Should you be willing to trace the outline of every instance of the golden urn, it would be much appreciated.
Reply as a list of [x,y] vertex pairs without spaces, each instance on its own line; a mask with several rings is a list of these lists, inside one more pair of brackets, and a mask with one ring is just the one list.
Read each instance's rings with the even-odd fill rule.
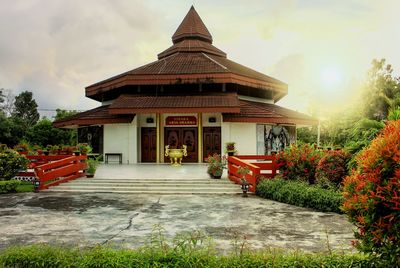
[[172,167],[173,166],[180,166],[182,163],[182,158],[187,156],[187,146],[183,144],[181,149],[170,149],[168,144],[166,147],[165,145],[165,156],[168,156],[170,159]]

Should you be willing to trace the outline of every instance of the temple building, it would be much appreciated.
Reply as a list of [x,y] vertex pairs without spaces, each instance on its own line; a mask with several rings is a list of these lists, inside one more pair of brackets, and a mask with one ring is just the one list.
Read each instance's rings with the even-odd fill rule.
[[240,154],[248,155],[267,154],[279,150],[296,141],[296,126],[313,125],[319,124],[317,119],[279,106],[274,104],[288,94],[288,86],[283,82],[239,64],[228,59],[226,53],[214,46],[212,36],[196,11],[192,6],[172,37],[172,46],[158,54],[158,60],[86,87],[86,96],[101,103],[97,108],[54,122],[54,126],[62,128],[78,128],[80,142],[89,142],[97,152],[122,154],[122,163],[169,162],[164,155],[166,145],[180,148],[183,144],[187,146],[188,155],[182,162],[203,162],[208,155],[215,153],[224,153],[226,142],[235,142],[235,149]]

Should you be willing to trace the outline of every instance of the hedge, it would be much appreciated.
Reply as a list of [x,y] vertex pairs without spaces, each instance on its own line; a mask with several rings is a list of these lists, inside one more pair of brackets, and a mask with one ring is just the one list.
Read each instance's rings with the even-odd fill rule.
[[261,197],[274,200],[281,202],[298,206],[310,208],[325,212],[331,212],[342,213],[341,208],[343,202],[343,198],[341,193],[337,191],[319,188],[321,187],[298,181],[291,181],[278,178],[270,180],[265,179],[261,180],[257,186],[256,194]]
[[168,248],[143,248],[134,250],[122,249],[114,249],[100,246],[90,249],[83,249],[43,245],[34,245],[32,246],[12,247],[0,253],[0,266],[9,267],[105,267],[199,267],[381,267],[376,260],[371,259],[368,255],[359,254],[329,253],[306,253],[297,251],[287,252],[276,250],[266,250],[253,253],[245,253],[237,255],[232,254],[224,256],[202,250],[188,251],[182,251],[172,247]]
[[17,188],[20,184],[21,186],[21,182],[16,180],[10,180],[8,181],[0,181],[0,194],[7,193],[12,193],[17,192]]

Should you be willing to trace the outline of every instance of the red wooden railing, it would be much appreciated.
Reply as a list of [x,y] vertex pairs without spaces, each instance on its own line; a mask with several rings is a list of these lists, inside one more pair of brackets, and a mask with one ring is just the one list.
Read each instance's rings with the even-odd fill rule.
[[250,172],[244,177],[250,185],[249,192],[256,192],[256,187],[257,181],[260,176],[268,178],[272,178],[278,173],[277,166],[275,160],[275,156],[255,155],[239,155],[237,156],[228,156],[228,178],[232,181],[238,184],[242,183],[241,179],[243,178],[243,175],[238,174],[240,167],[244,168],[247,167]]
[[85,171],[87,167],[86,161],[87,157],[86,155],[75,156],[71,155],[55,155],[47,156],[42,155],[38,156],[27,156],[31,163],[29,168],[33,169],[33,172],[21,172],[18,176],[33,176],[37,178],[40,182],[39,190],[47,189],[51,186],[54,186],[64,182],[85,176]]

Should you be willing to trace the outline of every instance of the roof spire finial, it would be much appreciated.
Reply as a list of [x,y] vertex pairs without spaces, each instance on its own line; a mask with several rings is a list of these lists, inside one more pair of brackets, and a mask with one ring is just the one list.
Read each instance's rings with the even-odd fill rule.
[[173,44],[175,44],[185,39],[199,39],[208,43],[212,43],[212,36],[196,11],[193,5],[192,5],[188,12],[172,37]]

